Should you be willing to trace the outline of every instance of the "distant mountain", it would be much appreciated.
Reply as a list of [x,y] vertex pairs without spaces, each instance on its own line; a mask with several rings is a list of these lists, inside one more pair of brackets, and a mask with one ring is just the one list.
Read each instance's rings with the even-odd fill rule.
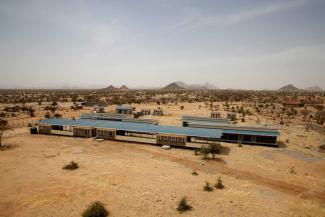
[[122,91],[129,91],[130,89],[126,86],[124,85],[120,87],[119,90]]
[[193,84],[189,85],[181,81],[177,81],[177,82],[170,83],[170,84],[163,88],[163,90],[181,90],[185,89],[190,90],[211,90],[218,89],[217,87],[209,83],[203,84]]
[[321,92],[324,90],[318,86],[313,86],[305,89],[306,91],[317,92]]
[[110,91],[115,91],[118,89],[111,85],[105,88],[103,88],[103,90]]
[[176,82],[174,82],[169,84],[163,88],[161,89],[164,90],[170,91],[179,90],[184,90],[185,88],[180,85]]
[[287,92],[293,91],[297,91],[301,90],[299,89],[293,85],[291,84],[284,86],[277,90],[280,91],[289,91]]
[[112,85],[111,85],[107,87],[102,89],[102,90],[109,91],[129,91],[130,89],[126,86],[124,85],[119,88],[117,88]]

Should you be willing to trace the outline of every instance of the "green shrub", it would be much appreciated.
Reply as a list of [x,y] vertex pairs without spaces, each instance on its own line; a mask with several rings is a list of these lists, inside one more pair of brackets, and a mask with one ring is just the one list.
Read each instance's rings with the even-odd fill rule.
[[43,116],[47,119],[51,118],[51,116],[49,112],[48,112]]
[[186,197],[185,197],[183,198],[179,201],[179,203],[177,209],[178,212],[183,213],[189,211],[190,211],[194,208],[188,204]]
[[83,212],[82,217],[105,217],[109,216],[109,212],[107,211],[102,203],[98,201],[91,203],[87,209]]
[[192,174],[194,176],[198,176],[198,173],[195,171],[193,171]]
[[61,114],[57,113],[53,115],[55,116],[53,117],[57,118],[61,118],[63,116]]
[[319,146],[319,151],[321,152],[325,152],[325,144],[323,144]]
[[203,145],[200,149],[200,153],[204,155],[203,159],[207,159],[210,152],[210,149],[206,146]]
[[219,142],[219,144],[215,143],[212,143],[211,145],[210,143],[208,149],[210,154],[211,154],[213,159],[215,159],[215,155],[218,154],[222,153],[221,152],[221,146]]
[[219,177],[216,184],[215,183],[215,188],[218,189],[224,189],[224,187],[223,183],[221,179],[221,177]]
[[213,190],[213,188],[211,187],[209,182],[206,182],[205,186],[203,188],[204,191],[208,192],[212,192]]
[[75,170],[79,168],[78,163],[77,163],[73,161],[71,161],[71,162],[63,167],[63,169],[68,170]]

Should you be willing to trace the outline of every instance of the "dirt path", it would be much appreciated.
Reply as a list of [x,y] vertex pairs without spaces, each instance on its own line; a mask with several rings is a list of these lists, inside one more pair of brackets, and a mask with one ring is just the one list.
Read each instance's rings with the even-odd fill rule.
[[291,194],[295,196],[300,196],[301,198],[320,201],[321,202],[325,202],[325,191],[312,191],[302,186],[297,185],[277,180],[272,179],[255,174],[248,171],[239,170],[226,166],[224,162],[220,159],[210,160],[205,162],[204,165],[200,164],[196,161],[185,158],[172,156],[174,155],[160,153],[152,151],[135,146],[128,146],[128,148],[134,149],[138,151],[145,152],[151,154],[155,158],[164,159],[181,164],[186,167],[190,168],[194,171],[202,171],[206,173],[213,174],[220,174],[230,176],[237,179],[248,181],[258,185],[262,185],[284,193]]

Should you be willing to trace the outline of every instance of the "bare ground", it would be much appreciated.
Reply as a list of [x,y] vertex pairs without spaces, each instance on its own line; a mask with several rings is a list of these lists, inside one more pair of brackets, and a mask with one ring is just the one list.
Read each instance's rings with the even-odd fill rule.
[[[32,217],[69,216],[74,217],[81,216],[82,212],[89,203],[95,200],[101,200],[113,216],[201,216],[205,217],[222,216],[325,216],[325,166],[324,155],[315,151],[301,148],[297,145],[290,144],[287,149],[277,149],[262,147],[245,146],[240,148],[233,144],[223,144],[227,151],[215,160],[206,161],[195,155],[189,150],[176,150],[166,151],[155,146],[109,141],[99,143],[89,139],[34,135],[28,135],[26,129],[17,129],[7,133],[4,142],[11,147],[0,151],[0,217]],[[213,185],[220,175],[226,188],[209,193],[203,192],[203,186],[207,180]],[[185,214],[180,214],[176,212],[177,203],[183,196],[187,197],[194,210]],[[62,166],[72,160],[79,162],[80,168],[75,171],[63,171]],[[287,153],[282,150],[296,151],[315,160],[309,161]],[[291,167],[295,167],[295,174],[289,172]],[[194,170],[198,172],[198,176],[191,175]]]

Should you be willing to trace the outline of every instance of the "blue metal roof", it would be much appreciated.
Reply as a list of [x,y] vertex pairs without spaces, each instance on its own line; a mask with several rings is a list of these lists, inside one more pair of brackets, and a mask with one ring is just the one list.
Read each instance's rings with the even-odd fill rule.
[[108,128],[136,132],[149,133],[172,134],[191,136],[206,138],[217,139],[221,138],[222,130],[218,129],[193,128],[189,127],[164,126],[160,125],[155,125],[143,123],[121,122],[116,121],[100,120],[76,119],[78,120],[56,119],[45,119],[40,121],[41,124],[57,125],[66,126],[82,126],[100,128]]
[[217,122],[201,121],[188,121],[187,123],[190,125],[203,125],[212,126],[216,126],[216,125],[218,126],[231,125],[229,126],[233,125],[229,122]]
[[259,131],[255,130],[257,131],[251,130],[241,130],[237,129],[239,130],[231,129],[222,129],[223,133],[232,134],[248,135],[261,136],[266,136],[277,137],[281,134],[279,132],[273,131],[275,132],[271,131]]
[[121,106],[116,106],[116,109],[120,109],[129,110],[133,109],[131,106],[127,105],[119,105]]
[[231,121],[230,120],[221,118],[214,118],[204,117],[188,116],[183,116],[182,119],[183,122],[196,122],[213,123],[222,123],[226,124],[229,123],[230,125]]
[[195,128],[203,128],[205,127],[211,129],[218,129],[222,130],[223,133],[234,134],[246,135],[265,136],[269,136],[276,137],[280,136],[280,135],[279,131],[265,128],[261,128],[256,127],[256,131],[255,129],[245,129],[243,125],[241,129],[241,126],[238,126],[230,124],[216,123],[197,121],[192,121],[188,123],[190,127]]

